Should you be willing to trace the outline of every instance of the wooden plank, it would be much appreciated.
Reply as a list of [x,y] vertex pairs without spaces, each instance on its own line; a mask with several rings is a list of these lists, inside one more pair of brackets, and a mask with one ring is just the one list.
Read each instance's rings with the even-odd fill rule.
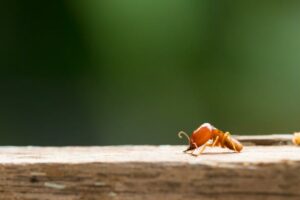
[[275,134],[271,135],[247,135],[233,136],[240,141],[245,145],[268,145],[266,146],[271,145],[273,146],[278,145],[292,145],[292,141],[293,135],[291,134]]
[[117,146],[95,147],[0,147],[0,199],[17,200],[29,199],[50,200],[71,200],[122,199],[129,200],[142,199],[146,200],[159,199],[201,199],[208,200],[213,199],[232,200],[241,199],[245,200],[252,199],[300,199],[300,148],[293,146],[246,146],[242,153],[234,153],[228,150],[219,148],[208,148],[204,154],[198,157],[191,156],[183,153],[185,146],[175,146],[164,145],[160,146]]

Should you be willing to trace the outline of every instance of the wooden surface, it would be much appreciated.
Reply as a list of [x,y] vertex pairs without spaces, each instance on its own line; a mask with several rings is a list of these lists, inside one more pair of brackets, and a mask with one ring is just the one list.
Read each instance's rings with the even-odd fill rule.
[[[84,200],[121,199],[130,200],[141,199],[145,200],[174,199],[213,199],[232,200],[241,199],[245,200],[252,199],[300,199],[300,148],[292,145],[270,146],[245,146],[242,153],[234,153],[228,150],[219,148],[208,148],[203,155],[196,157],[181,153],[187,146],[175,146],[164,145],[160,146],[117,146],[93,147],[0,147],[0,199],[18,199],[60,200],[67,199]],[[251,138],[258,141],[259,139]]]
[[252,136],[254,135],[244,136],[233,136],[240,141],[245,145],[264,145],[262,146],[269,145],[275,146],[278,145],[292,145],[292,141],[293,135],[291,134],[277,134],[273,135],[258,135]]

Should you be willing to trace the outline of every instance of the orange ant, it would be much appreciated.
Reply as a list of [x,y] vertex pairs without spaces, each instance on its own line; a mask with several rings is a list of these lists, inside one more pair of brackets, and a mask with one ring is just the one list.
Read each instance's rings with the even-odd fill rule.
[[[204,123],[197,129],[192,133],[191,137],[188,136],[185,132],[181,131],[178,134],[179,137],[182,138],[182,135],[186,136],[189,142],[189,147],[183,152],[187,152],[192,150],[194,151],[190,154],[197,156],[201,154],[202,154],[206,147],[212,147],[219,146],[223,148],[227,147],[227,148],[236,151],[234,152],[239,152],[243,149],[243,145],[238,141],[235,139],[231,137],[229,132],[225,132],[225,134],[223,131],[219,130],[210,124],[208,123]],[[201,149],[199,148],[203,145]],[[208,141],[212,140],[212,142]]]

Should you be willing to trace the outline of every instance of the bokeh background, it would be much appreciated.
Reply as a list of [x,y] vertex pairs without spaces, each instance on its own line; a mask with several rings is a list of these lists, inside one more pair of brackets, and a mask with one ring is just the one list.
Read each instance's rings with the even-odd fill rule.
[[265,1],[161,0],[157,1],[125,0],[70,0],[34,1],[12,0],[1,2],[0,60],[0,145],[107,145],[130,144],[181,144],[187,142],[177,139],[177,132],[183,130],[190,132],[203,122],[210,122],[220,129],[227,130],[234,134],[256,134],[289,133],[300,129],[300,1]]

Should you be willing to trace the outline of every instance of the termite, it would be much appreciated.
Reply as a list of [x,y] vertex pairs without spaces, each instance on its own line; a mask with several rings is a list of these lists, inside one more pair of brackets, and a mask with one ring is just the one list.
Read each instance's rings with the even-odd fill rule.
[[189,146],[184,152],[192,151],[192,155],[198,156],[198,155],[202,154],[206,147],[212,147],[219,146],[223,148],[227,148],[232,150],[236,152],[240,152],[243,148],[243,146],[240,142],[235,139],[231,137],[229,132],[224,132],[216,128],[215,127],[208,123],[204,123],[192,133],[193,134],[189,137],[185,132],[181,131],[178,134],[179,137],[182,138],[182,135],[186,136],[189,142]]

